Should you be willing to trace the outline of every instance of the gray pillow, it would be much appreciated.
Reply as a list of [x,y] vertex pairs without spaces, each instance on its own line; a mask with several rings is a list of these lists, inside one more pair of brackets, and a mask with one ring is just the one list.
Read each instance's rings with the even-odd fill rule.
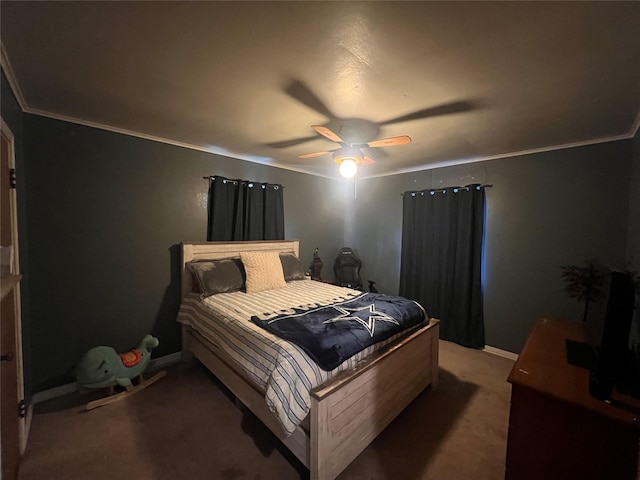
[[244,289],[245,279],[244,269],[239,258],[226,258],[228,259],[210,260],[199,260],[188,262],[187,265],[197,282],[202,298],[216,294],[236,291]]
[[280,260],[282,265],[285,281],[300,280],[305,280],[305,274],[302,268],[300,261],[296,255],[291,253],[280,253]]

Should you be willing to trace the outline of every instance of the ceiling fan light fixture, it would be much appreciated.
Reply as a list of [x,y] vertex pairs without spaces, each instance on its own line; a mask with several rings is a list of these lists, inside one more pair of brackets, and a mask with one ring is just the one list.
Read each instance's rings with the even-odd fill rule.
[[340,165],[340,172],[343,177],[347,178],[351,178],[357,173],[357,165],[363,162],[363,155],[359,149],[351,147],[343,147],[335,152],[333,156],[335,162]]
[[328,127],[319,125],[313,125],[312,128],[321,135],[330,140],[340,144],[341,147],[331,151],[322,151],[298,155],[301,159],[312,158],[331,153],[334,160],[340,167],[340,172],[344,178],[351,178],[356,174],[358,165],[369,165],[374,163],[374,159],[362,153],[361,148],[367,147],[371,148],[382,147],[387,147],[411,143],[411,138],[406,135],[391,137],[360,144],[354,144],[346,142]]
[[353,158],[346,158],[341,161],[339,170],[341,174],[344,178],[350,178],[354,177],[357,171],[357,164]]

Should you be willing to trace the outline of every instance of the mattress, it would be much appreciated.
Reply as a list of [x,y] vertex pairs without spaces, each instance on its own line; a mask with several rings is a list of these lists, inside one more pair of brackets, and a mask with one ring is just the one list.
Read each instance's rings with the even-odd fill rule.
[[[340,372],[353,368],[372,353],[406,334],[406,331],[371,346],[351,357],[331,371],[325,371],[315,364],[301,348],[268,332],[250,321],[251,316],[293,308],[314,302],[333,303],[355,298],[363,292],[309,280],[287,282],[287,287],[248,294],[241,291],[213,295],[202,300],[198,294],[187,295],[182,302],[177,319],[180,323],[188,325],[206,339],[224,351],[246,378],[250,379],[265,395],[266,403],[275,415],[286,434],[292,433],[308,414],[310,407],[310,393],[313,388],[322,384]],[[422,324],[411,329],[419,328]]]

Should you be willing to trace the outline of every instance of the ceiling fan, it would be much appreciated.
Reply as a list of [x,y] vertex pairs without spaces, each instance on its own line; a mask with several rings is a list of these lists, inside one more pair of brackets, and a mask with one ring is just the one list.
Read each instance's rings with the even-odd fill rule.
[[346,142],[328,127],[317,125],[312,125],[311,128],[328,139],[340,144],[340,148],[327,151],[322,151],[300,155],[299,158],[303,159],[332,154],[334,160],[340,167],[340,172],[344,178],[351,178],[356,174],[358,165],[367,165],[375,162],[373,159],[362,152],[362,148],[368,147],[372,148],[383,147],[387,147],[411,143],[411,138],[405,135],[392,137],[359,144],[354,144]]

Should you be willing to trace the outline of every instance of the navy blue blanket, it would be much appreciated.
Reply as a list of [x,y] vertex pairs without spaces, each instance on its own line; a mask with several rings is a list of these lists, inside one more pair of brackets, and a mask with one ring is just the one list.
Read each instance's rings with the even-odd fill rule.
[[372,293],[364,293],[352,299],[346,300],[327,306],[308,306],[293,309],[293,313],[282,314],[274,317],[269,314],[268,319],[261,319],[257,316],[252,316],[251,321],[270,332],[301,347],[323,370],[331,371],[345,360],[371,345],[388,338],[399,332],[422,322],[426,317],[425,311],[418,303],[404,298]]

